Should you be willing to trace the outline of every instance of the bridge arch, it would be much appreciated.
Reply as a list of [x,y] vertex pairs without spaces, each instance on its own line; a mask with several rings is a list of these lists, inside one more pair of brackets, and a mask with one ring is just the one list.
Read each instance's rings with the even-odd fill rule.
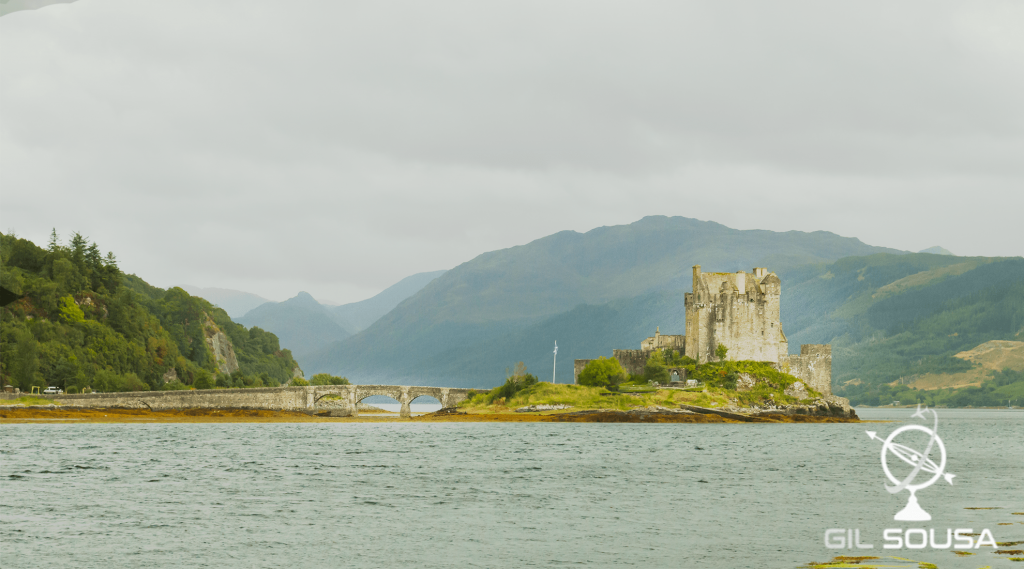
[[383,385],[345,385],[343,386],[323,386],[311,387],[307,406],[311,408],[324,407],[320,402],[329,401],[345,401],[346,405],[333,405],[339,407],[338,411],[353,416],[358,416],[357,403],[367,398],[376,395],[388,396],[401,404],[400,416],[405,417],[411,416],[411,411],[409,406],[413,400],[419,397],[428,396],[433,398],[440,402],[442,409],[454,407],[460,402],[466,399],[469,389],[420,386]]

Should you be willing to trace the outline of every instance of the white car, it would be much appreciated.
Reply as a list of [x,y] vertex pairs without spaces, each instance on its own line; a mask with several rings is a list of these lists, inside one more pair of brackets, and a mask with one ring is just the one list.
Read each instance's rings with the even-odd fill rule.
[[63,394],[63,390],[57,387],[51,386],[49,387],[42,392],[45,394]]

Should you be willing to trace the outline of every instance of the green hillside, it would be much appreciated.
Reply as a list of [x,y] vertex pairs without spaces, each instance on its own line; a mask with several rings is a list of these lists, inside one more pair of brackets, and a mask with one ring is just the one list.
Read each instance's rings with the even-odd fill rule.
[[926,401],[925,394],[885,386],[902,378],[907,382],[923,374],[950,374],[971,369],[974,365],[954,355],[992,340],[1021,340],[1024,335],[1024,258],[971,258],[924,254],[905,255],[879,255],[841,259],[835,263],[810,266],[783,276],[783,323],[792,348],[802,343],[833,343],[833,380],[838,394],[849,396],[854,403],[886,404],[895,399],[904,402]]
[[[171,388],[192,385],[199,387],[273,385],[288,381],[297,365],[288,350],[281,350],[276,336],[255,327],[248,329],[231,321],[226,312],[178,288],[159,289],[132,275],[122,274],[112,253],[102,257],[97,246],[76,233],[67,246],[61,245],[55,232],[45,251],[26,239],[0,234],[0,284],[22,298],[0,309],[0,381],[28,391],[33,386],[56,386],[80,390],[87,386],[99,391],[121,391]],[[213,353],[206,338],[226,336],[237,362],[237,371]],[[165,377],[175,377],[179,380],[165,383]]]
[[[731,229],[720,224],[678,217],[648,217],[629,225],[599,228],[582,234],[567,230],[518,247],[486,253],[445,273],[360,333],[329,346],[302,360],[305,368],[342,375],[361,381],[430,382],[451,385],[477,385],[481,378],[516,361],[547,358],[555,340],[575,343],[570,334],[601,334],[584,326],[561,338],[532,335],[529,341],[546,346],[541,353],[519,355],[510,362],[500,360],[511,351],[502,344],[582,304],[597,305],[667,291],[689,289],[693,264],[717,271],[749,270],[755,266],[766,266],[778,272],[813,263],[832,262],[842,257],[896,251],[865,245],[861,241],[825,232],[810,233]],[[653,331],[654,319],[638,318],[641,327],[651,330],[625,343],[630,348]],[[580,353],[597,348],[604,354],[614,346],[580,341]],[[571,378],[572,361],[562,357],[558,375]],[[620,332],[610,332],[609,342],[627,341]],[[483,364],[494,353],[495,359]]]
[[[952,258],[929,255],[882,255],[848,258],[829,264],[818,264],[783,272],[783,321],[793,353],[799,353],[800,343],[833,343],[834,369],[838,392],[862,403],[915,399],[878,386],[927,373],[948,374],[976,367],[953,355],[994,339],[1021,339],[1024,322],[1024,259]],[[662,333],[684,333],[683,290],[675,289],[597,305],[582,305],[521,330],[475,344],[469,349],[453,348],[421,362],[422,367],[445,377],[473,376],[464,385],[490,385],[512,361],[523,361],[543,378],[550,374],[553,338],[559,340],[559,376],[563,382],[572,380],[571,361],[610,355],[613,348],[639,348],[640,341],[660,326]],[[979,369],[980,377],[991,375]],[[1004,388],[994,396],[1012,389]]]

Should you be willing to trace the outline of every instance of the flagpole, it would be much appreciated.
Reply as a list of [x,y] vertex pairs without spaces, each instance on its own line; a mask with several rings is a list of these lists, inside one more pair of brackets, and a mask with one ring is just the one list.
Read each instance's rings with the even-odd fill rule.
[[554,349],[553,368],[553,376],[552,383],[555,384],[556,382],[556,374],[557,352],[557,342],[556,340]]

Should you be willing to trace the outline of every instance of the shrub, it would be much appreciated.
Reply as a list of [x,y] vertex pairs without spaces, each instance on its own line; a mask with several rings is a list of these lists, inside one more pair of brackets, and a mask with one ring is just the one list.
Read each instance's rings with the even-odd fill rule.
[[725,361],[727,357],[727,354],[729,350],[725,345],[721,344],[717,346],[715,353],[719,361]]
[[502,399],[506,400],[512,397],[518,393],[538,383],[537,377],[528,373],[520,376],[514,376],[507,378],[505,384],[493,390],[488,396],[489,403]]
[[318,386],[331,385],[350,385],[350,382],[347,378],[334,376],[326,373],[320,373],[314,375],[309,382],[310,385]]
[[580,373],[578,379],[579,385],[599,387],[614,386],[625,381],[626,377],[625,372],[619,363],[615,358],[607,358],[601,357],[597,359],[590,361]]
[[215,383],[216,387],[223,388],[231,388],[231,380],[229,375],[221,373],[218,373]]
[[651,381],[661,384],[666,384],[670,382],[671,378],[666,366],[664,358],[661,353],[655,353],[647,361],[644,368],[644,380]]
[[309,382],[304,379],[300,377],[297,377],[292,379],[290,383],[291,383],[292,386],[309,386],[310,384]]

